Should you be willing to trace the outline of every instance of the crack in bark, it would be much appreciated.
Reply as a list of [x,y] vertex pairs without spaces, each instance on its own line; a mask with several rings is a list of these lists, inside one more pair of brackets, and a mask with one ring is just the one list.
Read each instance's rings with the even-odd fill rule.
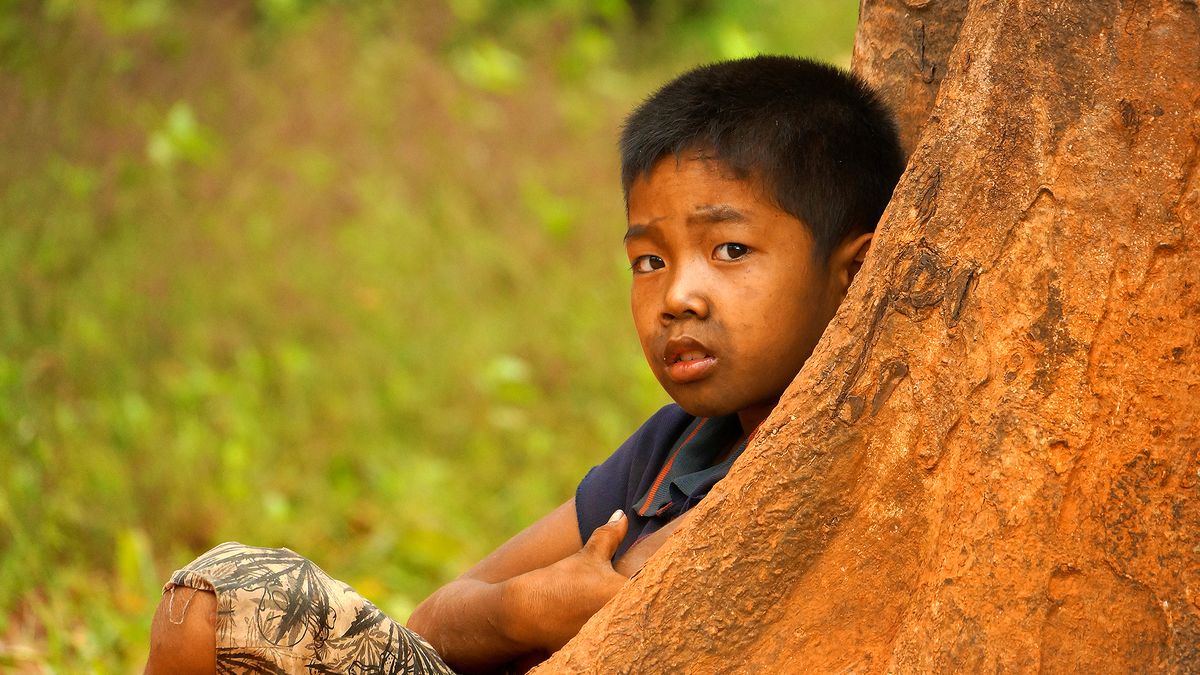
[[976,282],[980,269],[978,265],[972,261],[968,261],[963,269],[954,274],[948,284],[946,294],[951,298],[951,302],[942,305],[944,321],[947,329],[954,328],[958,323],[966,304],[969,293]]
[[880,382],[872,402],[871,416],[876,415],[891,396],[899,384],[909,374],[909,368],[907,363],[899,359],[892,359],[881,365]]
[[840,419],[842,406],[847,400],[850,391],[857,382],[865,366],[867,356],[872,347],[883,318],[891,302],[890,294],[884,293],[877,300],[872,310],[867,333],[862,342],[862,347],[848,371],[841,390],[836,398],[832,407],[831,417]]
[[917,218],[917,227],[924,227],[937,212],[937,199],[940,188],[941,178],[941,170],[935,166],[932,171],[922,176],[920,180],[925,185],[921,190],[921,195],[918,200],[916,212]]

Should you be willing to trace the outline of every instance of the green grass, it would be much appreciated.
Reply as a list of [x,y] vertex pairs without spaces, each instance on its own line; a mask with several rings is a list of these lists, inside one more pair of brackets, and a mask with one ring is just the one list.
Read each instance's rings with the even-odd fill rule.
[[207,11],[168,1],[9,2],[0,6],[0,321],[0,670],[130,672],[140,668],[159,586],[171,570],[223,539],[294,548],[403,618],[422,597],[570,494],[579,478],[666,400],[643,364],[628,315],[615,138],[622,116],[664,78],[696,62],[762,50],[806,54],[847,64],[856,2],[658,3],[643,17],[619,3],[461,1],[398,4],[289,0],[213,4]]

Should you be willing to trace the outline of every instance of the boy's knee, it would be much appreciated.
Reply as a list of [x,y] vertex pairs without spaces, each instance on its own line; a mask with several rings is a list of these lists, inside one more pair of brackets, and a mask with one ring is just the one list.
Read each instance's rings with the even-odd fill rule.
[[214,673],[216,665],[216,597],[212,592],[183,587],[174,587],[163,595],[152,622],[150,641],[150,650],[145,672],[149,674],[166,673]]

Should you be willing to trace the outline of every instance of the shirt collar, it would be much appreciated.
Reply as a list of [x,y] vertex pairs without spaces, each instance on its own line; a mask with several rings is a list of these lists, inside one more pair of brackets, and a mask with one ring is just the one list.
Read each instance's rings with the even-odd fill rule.
[[720,464],[712,465],[714,460],[743,434],[738,416],[734,414],[722,417],[694,419],[679,437],[654,482],[634,503],[634,508],[639,515],[650,517],[681,501],[693,502],[723,477],[747,443],[741,442]]

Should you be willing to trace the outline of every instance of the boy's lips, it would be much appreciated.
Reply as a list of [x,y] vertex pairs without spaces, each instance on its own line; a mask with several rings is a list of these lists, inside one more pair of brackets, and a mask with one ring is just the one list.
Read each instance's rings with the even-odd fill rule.
[[667,343],[664,352],[665,372],[669,379],[678,384],[683,384],[696,381],[705,377],[716,363],[716,359],[703,344],[693,338],[685,336],[670,339]]

